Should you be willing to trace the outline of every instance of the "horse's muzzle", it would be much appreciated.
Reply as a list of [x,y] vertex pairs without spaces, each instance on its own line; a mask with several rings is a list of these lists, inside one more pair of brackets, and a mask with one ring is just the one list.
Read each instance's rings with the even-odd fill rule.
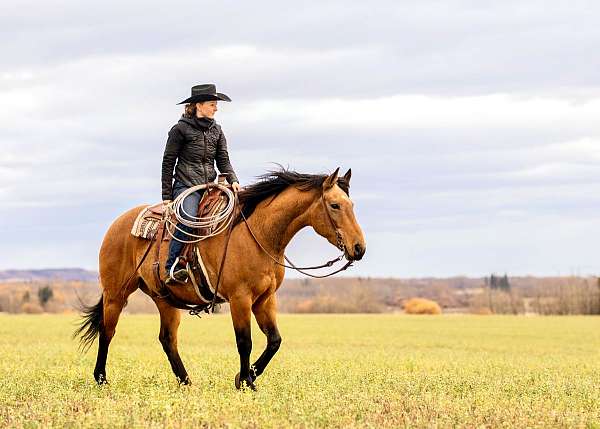
[[348,251],[347,254],[347,259],[353,261],[357,261],[361,260],[365,253],[366,249],[365,247],[358,243],[356,243],[353,248],[353,252],[351,255]]

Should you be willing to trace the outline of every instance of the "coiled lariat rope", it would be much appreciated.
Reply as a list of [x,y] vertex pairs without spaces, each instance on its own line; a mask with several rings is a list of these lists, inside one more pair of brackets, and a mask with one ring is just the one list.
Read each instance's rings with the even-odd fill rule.
[[[217,235],[227,229],[233,218],[232,214],[235,206],[235,197],[233,191],[224,185],[211,183],[198,185],[191,187],[182,193],[167,206],[168,213],[166,213],[166,227],[167,231],[173,239],[183,243],[195,243]],[[223,191],[227,198],[227,202],[226,206],[220,209],[214,214],[206,216],[193,216],[186,212],[183,205],[183,201],[194,192],[212,187],[216,187]],[[182,239],[175,237],[176,230],[182,232],[188,239]],[[211,231],[206,234],[197,234],[191,231],[196,231],[201,228]],[[177,226],[178,222],[191,229],[189,231],[184,230]],[[174,215],[175,221],[170,214]]]

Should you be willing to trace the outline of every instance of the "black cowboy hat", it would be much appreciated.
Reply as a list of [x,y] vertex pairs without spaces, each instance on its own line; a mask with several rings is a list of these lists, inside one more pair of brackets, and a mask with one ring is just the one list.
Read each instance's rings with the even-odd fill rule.
[[193,103],[197,103],[201,102],[218,100],[231,102],[231,100],[228,96],[222,93],[216,92],[216,86],[213,84],[202,84],[200,85],[196,85],[191,88],[191,96],[185,100],[176,104]]

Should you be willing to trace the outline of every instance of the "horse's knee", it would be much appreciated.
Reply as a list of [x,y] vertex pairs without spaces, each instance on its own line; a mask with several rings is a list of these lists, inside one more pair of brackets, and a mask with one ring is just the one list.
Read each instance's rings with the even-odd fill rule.
[[173,338],[169,330],[161,330],[159,334],[159,340],[162,346],[164,351],[166,352],[170,350],[173,342]]
[[275,352],[279,349],[282,341],[282,339],[279,333],[277,331],[276,333],[268,337],[267,342],[267,348],[274,353]]

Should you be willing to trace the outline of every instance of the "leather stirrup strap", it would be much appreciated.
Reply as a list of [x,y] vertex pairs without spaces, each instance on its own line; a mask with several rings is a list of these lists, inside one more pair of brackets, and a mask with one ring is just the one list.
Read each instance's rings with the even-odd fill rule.
[[153,264],[153,270],[155,277],[156,284],[159,289],[159,295],[165,295],[164,291],[165,292],[169,293],[164,283],[161,278],[160,273],[160,250],[161,244],[163,240],[165,231],[165,224],[163,220],[160,224],[155,236],[157,242],[154,261]]

